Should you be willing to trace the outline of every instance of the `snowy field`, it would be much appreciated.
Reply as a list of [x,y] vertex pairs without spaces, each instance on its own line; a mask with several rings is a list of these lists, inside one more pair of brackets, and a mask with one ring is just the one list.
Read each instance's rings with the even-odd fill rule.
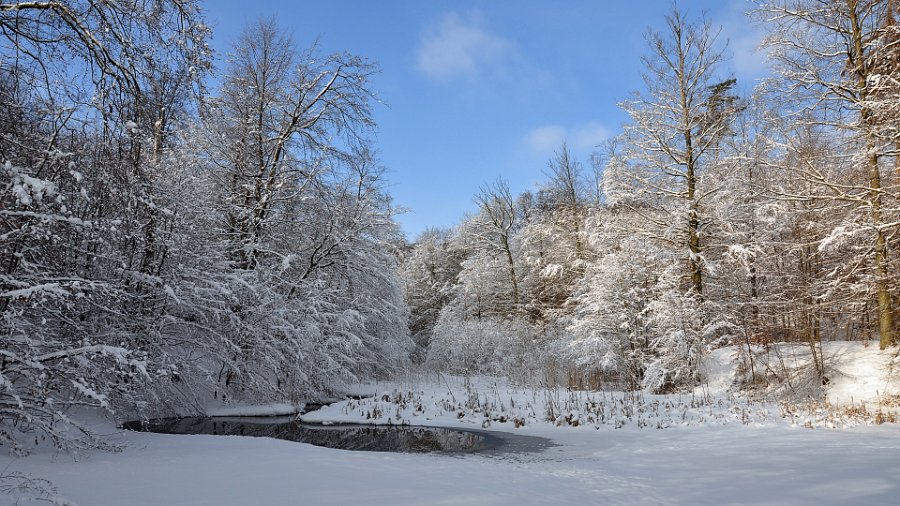
[[[746,402],[728,394],[731,354],[726,350],[708,357],[708,383],[692,395],[664,396],[523,389],[492,378],[431,377],[360,386],[358,393],[370,397],[343,401],[303,416],[304,420],[321,422],[394,423],[481,428],[549,438],[557,445],[540,453],[462,456],[352,452],[264,438],[165,435],[114,431],[110,438],[127,446],[120,453],[92,452],[74,457],[44,449],[26,458],[0,457],[0,475],[40,477],[53,483],[59,503],[84,506],[161,505],[185,506],[262,505],[345,505],[676,504],[896,504],[900,491],[900,427],[896,423],[874,424],[869,416],[824,415],[820,407]],[[869,413],[877,409],[874,401],[889,385],[885,375],[890,361],[874,347],[843,343],[826,348],[836,396],[869,402]],[[1,504],[37,504],[34,492],[18,491],[0,495]],[[234,406],[228,414],[254,414],[255,409]],[[266,406],[261,411],[290,411],[290,406]]]
[[[551,437],[559,446],[538,454],[497,457],[469,456],[462,457],[352,452],[262,438],[207,436],[180,436],[128,433],[118,438],[130,446],[121,453],[95,453],[78,458],[46,453],[2,463],[5,475],[15,471],[51,479],[61,496],[80,506],[167,505],[195,506],[258,505],[488,505],[529,504],[895,504],[900,490],[900,431],[896,425],[839,430],[813,430],[780,426],[753,428],[734,426],[655,430],[576,430],[525,428],[523,433]],[[10,504],[32,504],[7,495],[0,498]]]

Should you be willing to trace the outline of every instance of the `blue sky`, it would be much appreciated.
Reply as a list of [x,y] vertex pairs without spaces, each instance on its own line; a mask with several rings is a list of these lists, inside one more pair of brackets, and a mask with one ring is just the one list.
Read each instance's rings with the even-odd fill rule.
[[[213,46],[221,57],[247,22],[273,15],[302,48],[317,40],[325,52],[347,51],[377,62],[382,69],[372,86],[385,105],[376,107],[379,156],[389,170],[390,190],[396,204],[409,210],[398,219],[410,239],[429,226],[450,227],[475,208],[472,199],[481,185],[503,176],[515,193],[530,189],[541,180],[550,157],[564,139],[585,167],[596,144],[617,133],[627,118],[616,104],[642,87],[640,57],[648,52],[644,36],[648,27],[659,28],[672,3],[665,0],[602,1],[598,0],[443,1],[355,0],[302,1],[254,0],[211,0],[206,3],[207,16],[214,29]],[[729,40],[729,73],[735,75],[746,91],[764,71],[763,57],[753,52],[761,33],[742,14],[751,6],[744,0],[699,0],[678,2],[680,9],[694,15],[702,14],[723,28],[722,40]]]

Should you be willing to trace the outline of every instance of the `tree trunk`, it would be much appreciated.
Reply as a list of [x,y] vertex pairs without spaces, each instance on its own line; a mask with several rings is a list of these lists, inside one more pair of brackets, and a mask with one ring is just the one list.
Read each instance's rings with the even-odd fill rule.
[[875,280],[878,308],[880,347],[882,349],[894,344],[893,327],[893,313],[891,295],[889,289],[888,255],[887,244],[883,228],[882,189],[878,157],[875,147],[874,134],[871,130],[876,122],[866,104],[869,97],[868,77],[869,71],[865,54],[862,28],[858,10],[860,6],[857,0],[848,0],[850,18],[852,42],[850,61],[855,71],[859,93],[858,99],[862,106],[860,113],[862,126],[869,141],[867,145],[869,153],[866,160],[869,180],[869,202],[871,206],[871,217],[873,227],[876,231],[874,250],[875,258]]
[[688,86],[685,68],[685,56],[683,52],[683,44],[679,43],[678,79],[680,80],[683,136],[685,144],[685,154],[687,197],[689,207],[688,230],[688,244],[690,256],[691,282],[695,292],[702,302],[703,292],[702,268],[700,256],[701,252],[701,242],[699,234],[699,212],[696,197],[696,158],[693,145],[692,122],[690,115],[690,105],[688,101]]
[[509,242],[508,236],[504,236],[503,243],[506,258],[508,265],[508,271],[510,278],[512,290],[513,304],[513,309],[518,309],[519,307],[520,298],[514,261]]
[[872,195],[872,221],[876,230],[875,251],[876,283],[878,306],[880,346],[882,350],[889,346],[895,344],[893,333],[893,313],[891,296],[889,288],[887,240],[884,231],[881,227],[883,223],[880,178],[877,156],[873,154],[869,160],[870,184]]

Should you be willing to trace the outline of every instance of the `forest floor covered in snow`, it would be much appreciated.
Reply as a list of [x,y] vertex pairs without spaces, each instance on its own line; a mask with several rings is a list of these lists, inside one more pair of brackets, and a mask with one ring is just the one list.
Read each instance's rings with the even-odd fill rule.
[[[557,445],[535,453],[445,455],[373,453],[336,450],[265,438],[169,435],[112,431],[110,438],[125,445],[123,452],[86,452],[75,457],[43,448],[27,458],[0,456],[0,486],[23,485],[22,477],[50,480],[59,498],[78,505],[136,505],[353,504],[389,505],[614,504],[894,504],[900,491],[900,425],[876,417],[876,412],[895,413],[884,399],[895,399],[889,354],[857,343],[838,343],[825,347],[832,404],[753,402],[729,392],[733,353],[725,349],[708,357],[708,382],[692,394],[659,396],[633,393],[570,392],[565,389],[527,389],[492,378],[460,378],[440,375],[358,386],[365,399],[348,399],[303,416],[305,421],[432,425],[498,430],[549,438]],[[33,504],[38,491],[10,490],[0,494],[0,504]],[[802,352],[778,358],[802,360]]]

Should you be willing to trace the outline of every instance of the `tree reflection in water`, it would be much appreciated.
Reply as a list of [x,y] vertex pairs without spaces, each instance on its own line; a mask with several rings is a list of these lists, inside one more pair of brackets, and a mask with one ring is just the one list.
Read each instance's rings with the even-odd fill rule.
[[130,422],[123,424],[123,429],[169,434],[236,435],[258,437],[268,437],[345,450],[418,453],[441,452],[453,453],[462,452],[473,452],[496,449],[502,444],[502,440],[483,432],[431,427],[403,426],[335,425],[312,425],[300,423],[293,417],[270,417],[266,418],[184,418],[153,420],[149,422]]

